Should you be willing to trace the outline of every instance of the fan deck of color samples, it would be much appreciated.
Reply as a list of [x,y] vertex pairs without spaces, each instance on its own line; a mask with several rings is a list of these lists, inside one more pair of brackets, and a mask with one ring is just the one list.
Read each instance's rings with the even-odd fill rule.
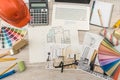
[[24,37],[27,31],[25,30],[15,28],[9,27],[3,26],[5,27],[1,27],[0,30],[0,47],[1,49],[6,48],[12,48],[10,47],[14,44],[13,43],[20,39]]
[[98,52],[99,60],[99,61],[102,68],[106,73],[107,75],[113,77],[117,75],[115,74],[119,75],[120,73],[119,74],[120,70],[119,72],[120,66],[120,52],[116,50],[110,42],[105,39],[101,42]]

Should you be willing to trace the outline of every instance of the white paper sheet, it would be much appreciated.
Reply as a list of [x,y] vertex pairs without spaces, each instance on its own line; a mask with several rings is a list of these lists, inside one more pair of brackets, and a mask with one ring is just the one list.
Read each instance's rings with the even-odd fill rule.
[[49,28],[50,27],[45,26],[47,27],[34,27],[36,28],[29,27],[28,29],[29,43],[29,59],[30,63],[43,62],[45,62],[47,58],[47,52],[48,54],[47,50],[46,35]]
[[83,43],[84,47],[84,49],[82,57],[85,58],[89,59],[89,63],[90,61],[90,60],[94,52],[94,50],[98,50],[100,44],[103,39],[103,37],[99,35],[93,33],[87,32],[86,32]]
[[[30,56],[29,54],[30,63],[45,62],[46,62],[48,56],[48,52],[54,53],[54,51],[57,55],[61,55],[61,54],[63,50],[61,49],[65,49],[65,48],[70,46],[70,47],[74,48],[75,51],[75,48],[79,50],[79,48],[74,46],[78,46],[79,45],[78,32],[78,31],[72,29],[62,28],[64,27],[59,27],[43,26],[39,26],[37,27],[30,27],[28,28],[29,42],[29,52]],[[52,57],[54,57],[53,55]]]

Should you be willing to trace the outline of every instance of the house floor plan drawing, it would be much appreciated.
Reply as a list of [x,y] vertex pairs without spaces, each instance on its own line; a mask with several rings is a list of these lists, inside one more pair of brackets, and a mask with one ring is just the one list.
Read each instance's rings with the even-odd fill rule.
[[[59,56],[68,56],[68,57],[72,56],[73,53],[81,53],[78,51],[82,50],[79,48],[79,46],[78,31],[74,30],[73,28],[69,28],[69,26],[65,27],[59,26],[43,26],[39,27],[32,27],[28,28],[28,34],[29,40],[29,41],[31,44],[29,45],[30,61],[31,63],[42,62],[46,62],[48,55],[48,51],[49,53],[50,51],[51,55],[49,55],[51,58],[57,58]],[[31,36],[29,36],[29,35],[33,35]]]
[[65,30],[61,27],[54,27],[50,29],[47,35],[47,42],[50,43],[57,43],[70,44],[71,43],[70,34],[70,30]]

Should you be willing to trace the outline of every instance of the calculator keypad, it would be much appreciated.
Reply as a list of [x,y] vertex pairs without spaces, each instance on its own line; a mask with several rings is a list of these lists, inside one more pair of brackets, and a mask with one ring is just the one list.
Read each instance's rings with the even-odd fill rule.
[[48,9],[44,8],[45,9],[30,9],[30,13],[31,17],[30,24],[33,25],[47,25],[48,23],[48,18],[49,20],[48,16],[49,14],[48,13]]

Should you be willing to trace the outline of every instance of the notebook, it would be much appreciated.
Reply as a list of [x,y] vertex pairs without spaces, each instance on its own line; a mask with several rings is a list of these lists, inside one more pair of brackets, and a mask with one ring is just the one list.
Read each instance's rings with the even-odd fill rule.
[[[114,4],[106,2],[98,1],[99,0],[95,1],[94,0],[91,13],[90,24],[92,24],[104,27],[109,27],[112,13],[113,5]],[[102,22],[103,24],[103,26],[101,25],[100,18],[98,14],[98,8],[100,10]]]

